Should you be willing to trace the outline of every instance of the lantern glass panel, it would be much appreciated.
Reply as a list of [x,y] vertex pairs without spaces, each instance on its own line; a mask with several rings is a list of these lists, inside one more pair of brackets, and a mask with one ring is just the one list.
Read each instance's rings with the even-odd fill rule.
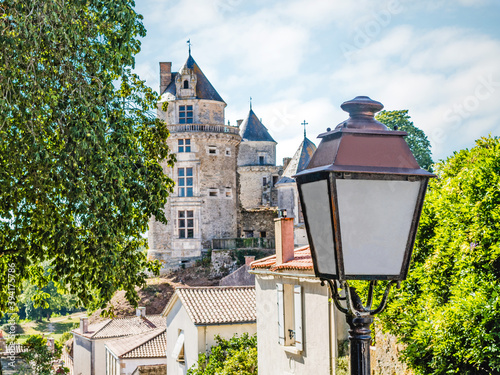
[[337,273],[335,251],[332,222],[331,206],[329,197],[328,180],[321,180],[313,182],[301,184],[302,199],[303,207],[307,207],[307,213],[306,218],[309,229],[310,238],[315,253],[317,269],[321,274],[336,275]]
[[365,275],[400,275],[416,207],[421,181],[342,179],[336,179],[336,185],[345,276]]

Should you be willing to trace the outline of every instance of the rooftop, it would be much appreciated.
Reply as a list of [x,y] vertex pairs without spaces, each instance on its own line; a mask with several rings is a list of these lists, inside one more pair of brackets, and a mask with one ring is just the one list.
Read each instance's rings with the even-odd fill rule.
[[124,337],[107,343],[105,346],[119,358],[152,358],[165,357],[166,345],[166,329],[163,327],[130,337]]
[[[185,63],[179,71],[181,72],[186,68],[193,71],[196,76],[197,80],[196,87],[196,98],[199,99],[212,100],[216,101],[225,102],[224,101],[201,70],[191,55],[190,54]],[[171,77],[171,81],[170,83],[162,94],[169,93],[177,97],[175,80],[178,73],[174,72]]]
[[166,320],[160,315],[151,315],[144,317],[135,317],[115,319],[110,319],[94,324],[88,326],[87,332],[82,333],[80,328],[74,329],[72,332],[88,338],[96,339],[107,338],[120,337],[139,334],[159,328],[166,328]]
[[316,145],[311,141],[305,137],[301,144],[286,168],[277,184],[284,183],[295,182],[295,180],[292,176],[305,169],[309,163],[313,155],[316,150]]
[[240,129],[240,135],[243,141],[257,141],[276,142],[269,133],[267,129],[258,118],[251,108],[247,117],[243,122]]
[[192,321],[196,325],[209,325],[239,323],[252,323],[256,321],[256,309],[255,286],[250,286],[223,287],[181,287],[177,288],[175,293],[166,307],[162,315],[167,316],[177,300],[181,301]]
[[276,255],[274,255],[252,262],[250,266],[253,269],[266,269],[272,271],[290,270],[313,271],[313,263],[311,255],[309,245],[302,247],[294,249],[294,259],[276,266]]

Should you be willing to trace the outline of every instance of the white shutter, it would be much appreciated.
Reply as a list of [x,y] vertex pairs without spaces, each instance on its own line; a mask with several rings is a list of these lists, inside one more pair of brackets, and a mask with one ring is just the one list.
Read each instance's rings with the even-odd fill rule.
[[276,284],[277,290],[277,300],[278,322],[278,333],[279,341],[278,341],[280,345],[285,345],[285,339],[284,304],[284,290],[283,285],[282,283],[278,283]]
[[296,349],[302,351],[303,349],[303,342],[302,319],[302,300],[301,285],[294,285],[294,315],[295,323],[294,321],[295,329],[295,345]]

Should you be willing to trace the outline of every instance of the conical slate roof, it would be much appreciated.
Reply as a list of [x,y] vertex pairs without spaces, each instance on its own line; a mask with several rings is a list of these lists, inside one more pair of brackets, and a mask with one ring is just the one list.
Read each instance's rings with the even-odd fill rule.
[[305,169],[307,166],[317,148],[315,144],[306,137],[305,137],[303,141],[296,152],[286,168],[281,178],[277,184],[284,183],[295,182],[295,180],[292,176]]
[[240,129],[240,135],[243,141],[259,141],[276,142],[268,132],[267,128],[264,126],[255,114],[251,108],[247,117],[243,122]]
[[[212,100],[216,101],[225,102],[224,101],[201,70],[191,55],[190,54],[185,63],[179,71],[183,71],[185,68],[192,69],[197,78],[196,91],[196,98],[199,99]],[[169,93],[176,96],[176,90],[175,79],[178,73],[172,73],[172,77],[170,83],[162,94]]]

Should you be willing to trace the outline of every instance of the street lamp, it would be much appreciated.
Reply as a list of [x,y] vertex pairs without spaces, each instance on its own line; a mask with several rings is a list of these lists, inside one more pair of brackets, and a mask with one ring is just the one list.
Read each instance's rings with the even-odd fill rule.
[[[319,135],[322,140],[306,169],[295,175],[296,179],[316,276],[329,284],[336,307],[346,314],[350,329],[352,374],[370,374],[369,352],[370,336],[370,325],[373,321],[373,316],[383,310],[392,285],[406,279],[428,180],[433,174],[420,168],[404,139],[406,132],[388,129],[385,125],[374,119],[374,114],[383,108],[382,104],[365,96],[360,96],[343,103],[340,107],[350,115],[349,119],[341,123],[333,130]],[[348,286],[348,280],[370,280],[368,300],[364,307],[354,288]],[[372,309],[373,289],[377,280],[390,280],[379,307]],[[337,285],[337,279],[346,293],[346,307],[341,306]]]

